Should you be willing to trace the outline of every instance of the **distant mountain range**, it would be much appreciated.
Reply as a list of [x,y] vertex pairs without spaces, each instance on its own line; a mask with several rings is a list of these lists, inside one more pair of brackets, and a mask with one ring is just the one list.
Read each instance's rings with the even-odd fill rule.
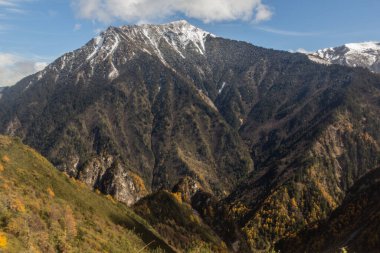
[[[15,85],[4,90],[0,102],[0,133],[16,136],[43,154],[60,170],[90,187],[129,205],[158,231],[171,247],[183,252],[202,242],[214,251],[247,252],[268,252],[281,242],[282,249],[288,249],[286,240],[295,237],[300,238],[300,245],[307,242],[302,233],[347,205],[348,195],[361,179],[380,166],[380,76],[366,69],[349,67],[353,59],[374,66],[375,62],[367,60],[366,56],[353,56],[354,48],[367,54],[375,52],[352,45],[340,53],[347,62],[323,53],[310,55],[296,54],[257,47],[248,43],[219,38],[184,21],[176,21],[169,24],[110,27],[81,48],[63,55],[42,71],[25,78]],[[371,235],[373,242],[366,250],[374,249],[380,239]],[[363,227],[354,238],[361,238],[369,232]],[[346,246],[359,251],[356,244],[350,241]],[[346,233],[342,235],[341,242],[347,242]]]
[[314,53],[310,54],[310,59],[318,62],[330,64],[339,64],[348,66],[353,67],[363,67],[367,68],[376,73],[380,73],[380,42],[364,42],[362,43],[352,43],[346,44],[342,46],[331,48],[321,49]]

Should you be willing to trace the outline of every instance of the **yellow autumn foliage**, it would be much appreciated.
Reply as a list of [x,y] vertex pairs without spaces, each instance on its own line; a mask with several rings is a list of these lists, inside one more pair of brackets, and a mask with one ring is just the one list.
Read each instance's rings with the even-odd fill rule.
[[10,162],[10,158],[6,155],[5,154],[2,158],[2,161],[6,163],[9,163]]
[[7,239],[6,235],[0,232],[0,250],[2,247],[2,249],[6,248],[7,244]]
[[69,236],[74,237],[77,235],[77,224],[73,211],[70,206],[66,206],[64,213],[65,227],[66,231]]
[[182,204],[182,194],[179,192],[175,192],[177,193],[172,193],[172,194],[177,201],[178,203]]
[[111,202],[115,204],[116,203],[118,202],[110,195],[108,193],[106,196],[107,199],[111,201]]
[[292,207],[295,208],[299,207],[298,206],[297,202],[294,197],[292,198],[291,198],[290,202]]
[[7,238],[5,234],[1,233],[0,234],[0,249],[2,249],[6,248],[7,244]]
[[145,184],[142,178],[136,174],[132,173],[131,172],[131,177],[137,189],[142,193],[148,193],[147,188],[146,190]]
[[[145,244],[140,238],[139,234],[150,233],[149,228],[141,224],[134,212],[124,205],[117,205],[112,197],[108,197],[112,202],[108,201],[101,195],[95,193],[61,173],[35,151],[25,146],[20,142],[0,135],[0,164],[4,170],[0,175],[0,216],[4,216],[4,222],[0,222],[0,253],[4,252],[71,252],[75,251],[82,252],[116,252],[118,248],[130,253],[145,252],[150,252],[149,247],[141,251]],[[113,217],[127,222],[125,227],[114,221]],[[136,233],[132,230],[137,224],[141,229]],[[9,142],[8,147],[3,144],[4,140]],[[78,235],[82,236],[83,240],[77,240]]]
[[26,209],[25,210],[25,206],[21,200],[17,198],[15,198],[10,204],[10,209],[14,211],[20,212],[21,213],[25,213]]
[[47,190],[48,195],[53,198],[55,197],[55,194],[53,190],[51,189],[53,188],[48,187]]

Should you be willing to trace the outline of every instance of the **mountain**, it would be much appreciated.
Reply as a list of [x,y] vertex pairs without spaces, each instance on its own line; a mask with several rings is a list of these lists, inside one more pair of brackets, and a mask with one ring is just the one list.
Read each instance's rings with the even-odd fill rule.
[[346,44],[342,46],[331,48],[322,49],[310,55],[310,59],[319,62],[329,64],[339,64],[354,67],[362,67],[367,68],[376,73],[380,73],[380,42],[364,42],[362,43],[352,43]]
[[[251,129],[248,122],[239,130],[243,138],[251,142],[253,158],[256,164],[255,173],[251,173],[226,200],[231,206],[231,217],[240,224],[252,248],[256,250],[269,250],[278,239],[290,236],[301,229],[326,217],[341,204],[349,188],[362,176],[379,165],[380,159],[379,136],[377,130],[380,123],[376,115],[380,112],[379,103],[379,77],[363,69],[353,69],[343,68],[337,65],[319,65],[325,68],[313,67],[314,71],[302,71],[306,76],[300,78],[302,89],[295,93],[296,83],[283,79],[289,86],[271,90],[273,95],[267,95],[251,112]],[[296,69],[289,73],[296,73]],[[285,101],[275,103],[272,101]]]
[[105,193],[115,196],[118,200],[131,204],[148,193],[162,187],[171,188],[184,176],[189,175],[198,179],[205,188],[221,196],[226,195],[236,184],[238,180],[252,170],[253,164],[248,151],[238,134],[224,119],[209,96],[215,98],[222,83],[209,74],[213,71],[207,62],[205,43],[214,37],[184,21],[162,25],[154,25],[111,27],[80,49],[62,56],[42,71],[24,79],[6,92],[7,96],[1,99],[1,128],[4,133],[20,136],[28,144],[38,149],[60,169]]
[[[43,71],[22,80],[14,86],[5,90],[0,102],[0,131],[9,135],[15,135],[39,151],[61,170],[91,187],[133,206],[138,213],[149,221],[163,237],[168,237],[174,245],[190,246],[189,241],[205,241],[218,249],[239,252],[265,252],[273,249],[276,242],[295,234],[315,223],[328,217],[343,202],[349,189],[363,176],[380,165],[380,119],[380,77],[365,69],[315,63],[306,55],[266,49],[242,42],[220,38],[199,29],[184,21],[177,21],[170,24],[111,27],[81,48],[59,58]],[[181,186],[185,178],[190,178],[197,187]],[[181,195],[182,204],[173,194]],[[169,212],[171,205],[178,212]]]
[[22,144],[19,139],[13,139],[0,135],[0,252],[99,252],[103,251],[114,252],[157,252],[158,248],[170,252],[176,252],[146,222],[123,204],[117,203],[109,196],[105,196],[87,189],[83,183],[71,178],[55,169],[49,162],[34,150]]
[[160,234],[164,238],[174,247],[178,249],[182,249],[186,252],[229,252],[226,244],[218,235],[215,231],[205,223],[197,212],[192,208],[190,204],[184,201],[181,197],[180,193],[175,193],[165,190],[161,190],[146,197],[140,200],[133,206],[133,210],[139,215],[148,221]]
[[378,199],[380,192],[380,169],[379,168],[370,172],[358,181],[354,185],[349,191],[341,206],[332,212],[328,219],[320,222],[311,229],[304,231],[293,238],[287,239],[278,244],[280,252],[339,252],[342,248],[349,252],[379,252],[380,246],[380,205]]

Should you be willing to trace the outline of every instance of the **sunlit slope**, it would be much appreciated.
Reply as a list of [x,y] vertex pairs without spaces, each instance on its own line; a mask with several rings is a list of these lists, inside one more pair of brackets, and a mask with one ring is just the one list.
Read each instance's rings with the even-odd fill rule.
[[167,252],[173,252],[153,229],[124,205],[116,202],[112,199],[91,191],[82,183],[68,177],[58,171],[44,158],[32,149],[24,145],[18,140],[0,136],[0,252],[140,252],[159,251],[158,247]]

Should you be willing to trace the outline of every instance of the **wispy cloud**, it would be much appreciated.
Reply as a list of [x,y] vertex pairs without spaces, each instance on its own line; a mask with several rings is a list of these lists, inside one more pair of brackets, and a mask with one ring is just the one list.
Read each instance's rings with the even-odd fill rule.
[[21,7],[21,3],[29,2],[32,0],[0,0],[0,18],[5,19],[3,18],[7,18],[12,15],[17,14],[23,14],[28,13],[26,12],[28,11]]
[[103,27],[102,28],[98,28],[94,29],[93,33],[94,31],[94,34],[99,34],[106,29]]
[[258,30],[259,30],[270,33],[287,36],[318,36],[323,34],[324,33],[318,32],[303,32],[295,31],[283,30],[269,27],[255,26],[254,28]]
[[200,20],[206,23],[211,22],[240,20],[258,22],[271,19],[273,13],[270,8],[261,0],[191,0],[193,1],[186,0],[71,0],[74,9],[77,13],[78,17],[86,19],[95,20],[104,23],[109,23],[115,20],[120,20],[134,22],[138,23],[142,21],[155,20],[163,19],[174,16],[178,14],[191,18]]
[[298,48],[296,51],[296,52],[304,54],[311,54],[315,52],[311,51],[310,51],[303,48]]
[[8,0],[0,0],[0,6],[8,6],[10,7],[15,6],[17,5],[16,1]]
[[14,54],[8,53],[4,53],[0,52],[0,86],[7,86],[15,84],[16,82],[29,75],[37,72],[43,69],[47,66],[47,62],[37,58],[31,58],[31,59]]
[[12,26],[5,24],[0,24],[0,32],[3,32],[11,29]]
[[13,8],[5,8],[5,12],[13,14],[23,14],[27,13],[27,11],[21,8],[15,7],[11,7]]

